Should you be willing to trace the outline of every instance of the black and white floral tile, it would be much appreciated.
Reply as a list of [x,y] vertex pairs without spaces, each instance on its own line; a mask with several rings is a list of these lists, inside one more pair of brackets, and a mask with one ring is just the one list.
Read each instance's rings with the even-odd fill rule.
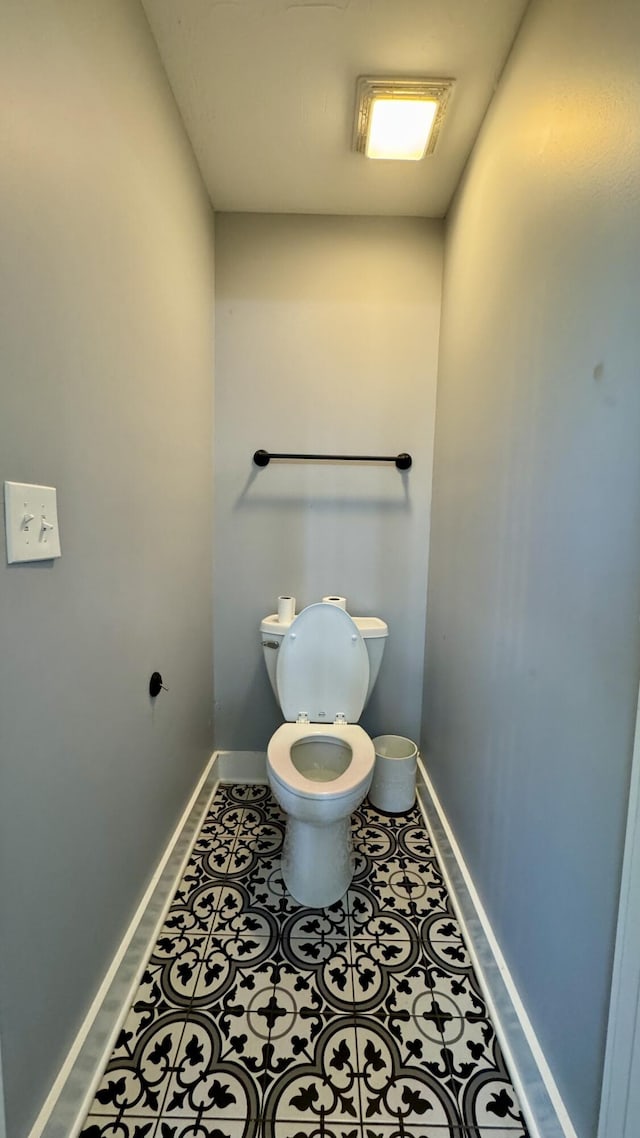
[[341,901],[321,911],[302,908],[287,893],[279,870],[285,820],[266,786],[239,785],[219,787],[80,1135],[86,1138],[528,1138],[526,1127],[419,809],[400,818],[384,816],[366,802],[352,818],[357,867],[351,888]]

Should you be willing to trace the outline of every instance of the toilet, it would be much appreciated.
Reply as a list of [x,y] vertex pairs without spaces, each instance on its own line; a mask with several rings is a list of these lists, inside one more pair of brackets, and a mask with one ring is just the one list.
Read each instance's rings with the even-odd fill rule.
[[354,874],[350,816],[366,796],[373,776],[375,756],[372,740],[357,723],[377,679],[388,630],[383,619],[353,617],[334,603],[311,604],[286,624],[279,621],[277,615],[266,617],[261,624],[261,641],[270,682],[286,721],[271,737],[267,750],[267,773],[272,792],[287,817],[282,869],[285,886],[296,901],[311,908],[331,905],[346,893]]

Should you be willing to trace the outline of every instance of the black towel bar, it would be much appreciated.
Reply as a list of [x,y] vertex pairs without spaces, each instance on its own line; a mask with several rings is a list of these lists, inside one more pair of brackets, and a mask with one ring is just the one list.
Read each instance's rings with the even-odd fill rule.
[[326,461],[383,462],[392,462],[400,470],[409,470],[412,465],[412,458],[410,454],[406,453],[390,456],[354,455],[279,453],[269,452],[263,449],[258,449],[253,456],[253,462],[260,467],[266,467],[272,459],[312,461]]

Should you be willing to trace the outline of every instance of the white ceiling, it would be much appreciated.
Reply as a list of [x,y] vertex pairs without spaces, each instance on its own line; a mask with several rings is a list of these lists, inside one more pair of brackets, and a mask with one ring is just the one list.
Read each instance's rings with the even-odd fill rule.
[[[226,211],[444,216],[485,113],[528,0],[185,0],[142,0],[147,16],[215,209]],[[453,77],[456,81],[436,153],[419,163],[372,161],[350,150],[356,79],[360,75]]]

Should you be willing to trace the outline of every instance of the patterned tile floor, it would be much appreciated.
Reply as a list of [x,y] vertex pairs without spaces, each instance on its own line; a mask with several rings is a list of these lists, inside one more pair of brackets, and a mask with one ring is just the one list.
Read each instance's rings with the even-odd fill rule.
[[285,820],[267,787],[242,785],[219,787],[82,1131],[81,1138],[525,1138],[527,1131],[419,809],[399,818],[384,817],[366,802],[353,816],[356,870],[352,886],[341,902],[322,910],[303,909],[286,894],[279,868]]

